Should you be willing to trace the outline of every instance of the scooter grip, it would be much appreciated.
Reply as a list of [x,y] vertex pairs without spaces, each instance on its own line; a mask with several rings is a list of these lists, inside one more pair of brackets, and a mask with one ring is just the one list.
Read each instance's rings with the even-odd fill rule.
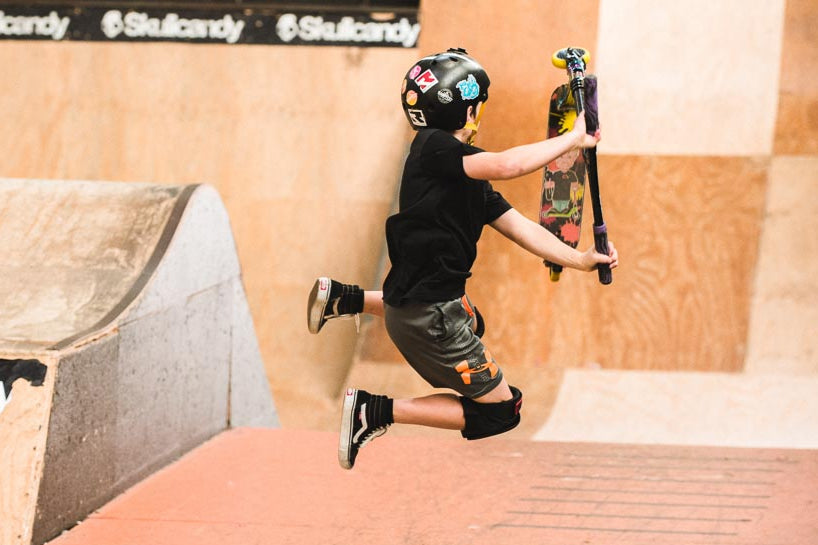
[[[609,251],[606,225],[604,223],[601,225],[594,225],[594,236],[595,248],[597,252],[608,256]],[[597,268],[599,280],[603,285],[609,285],[612,281],[612,273],[609,264],[599,264]]]
[[563,267],[560,265],[552,263],[547,260],[543,260],[543,264],[549,267],[550,275],[550,280],[553,282],[558,282],[560,278],[561,272],[563,271]]

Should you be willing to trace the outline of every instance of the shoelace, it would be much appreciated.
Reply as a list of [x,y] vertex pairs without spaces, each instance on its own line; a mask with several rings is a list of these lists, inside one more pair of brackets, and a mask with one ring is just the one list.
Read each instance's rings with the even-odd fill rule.
[[332,314],[325,316],[325,320],[335,319],[340,318],[354,318],[355,322],[356,329],[356,333],[359,333],[360,329],[360,318],[358,313],[341,314],[339,310],[340,301],[343,295],[332,300],[331,304]]
[[386,433],[390,425],[386,425],[373,429],[364,436],[359,445],[358,448],[361,448],[376,438]]

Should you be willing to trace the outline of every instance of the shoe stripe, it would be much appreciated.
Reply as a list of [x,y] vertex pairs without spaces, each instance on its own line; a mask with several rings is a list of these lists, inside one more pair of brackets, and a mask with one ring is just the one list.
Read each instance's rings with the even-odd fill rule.
[[338,451],[340,465],[346,469],[351,469],[352,465],[351,458],[351,449],[353,444],[352,437],[352,431],[354,428],[354,409],[357,397],[357,390],[348,387],[345,397],[343,409],[341,431],[340,436],[339,453]]
[[325,321],[324,317],[326,308],[329,301],[330,285],[330,279],[325,277],[321,277],[316,280],[312,293],[310,294],[308,327],[311,333],[315,334],[319,332]]
[[360,410],[360,415],[362,426],[354,436],[353,435],[352,442],[357,443],[360,438],[361,434],[363,434],[367,429],[368,425],[366,417],[366,413],[367,403],[363,403]]

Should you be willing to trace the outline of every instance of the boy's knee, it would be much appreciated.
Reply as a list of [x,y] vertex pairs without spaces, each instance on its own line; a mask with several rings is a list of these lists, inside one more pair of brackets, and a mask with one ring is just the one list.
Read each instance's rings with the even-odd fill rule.
[[461,433],[463,437],[470,440],[488,437],[506,432],[516,427],[520,421],[520,411],[522,403],[522,394],[520,390],[510,385],[513,398],[509,400],[492,403],[479,403],[465,397],[460,398],[463,407],[466,424]]

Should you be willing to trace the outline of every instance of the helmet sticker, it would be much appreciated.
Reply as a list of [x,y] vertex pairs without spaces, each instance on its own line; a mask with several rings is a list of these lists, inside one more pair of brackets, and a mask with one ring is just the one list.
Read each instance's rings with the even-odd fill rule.
[[426,120],[422,110],[412,109],[408,109],[407,112],[409,114],[410,120],[413,125],[423,127],[427,126]]
[[447,88],[443,88],[438,91],[437,94],[438,101],[443,104],[447,104],[451,103],[453,99],[453,95],[451,90]]
[[409,74],[409,78],[414,80],[417,77],[421,70],[421,68],[419,65],[415,65],[411,70]]
[[401,90],[401,94],[405,93],[408,82],[408,80],[404,79],[402,85]]
[[406,103],[410,106],[414,106],[417,102],[418,96],[416,92],[412,90],[411,90],[406,93]]
[[429,68],[413,80],[418,86],[421,92],[426,93],[426,91],[438,83],[438,80]]
[[466,80],[462,80],[457,83],[456,86],[460,91],[463,100],[471,100],[477,98],[480,92],[480,87],[473,75],[469,74]]

